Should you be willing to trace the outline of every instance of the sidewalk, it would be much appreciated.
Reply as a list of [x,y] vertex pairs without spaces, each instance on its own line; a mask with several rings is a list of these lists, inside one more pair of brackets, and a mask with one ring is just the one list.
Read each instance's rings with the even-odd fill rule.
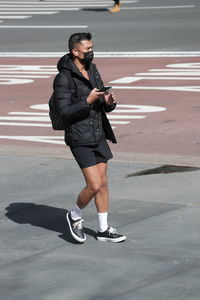
[[74,205],[78,191],[84,186],[84,181],[76,164],[72,159],[0,155],[1,197],[0,210],[0,291],[2,299],[13,300],[108,300],[112,299],[119,300],[199,300],[200,290],[199,286],[200,268],[200,217],[200,171],[136,176],[126,177],[136,172],[161,167],[159,165],[125,162],[111,162],[109,169],[110,195],[111,200],[109,220],[111,225],[127,236],[127,242],[117,244],[98,242],[95,238],[95,232],[97,228],[97,219],[93,202],[86,208],[83,216],[87,237],[85,244],[79,245],[73,242],[69,234],[65,217],[67,211]]

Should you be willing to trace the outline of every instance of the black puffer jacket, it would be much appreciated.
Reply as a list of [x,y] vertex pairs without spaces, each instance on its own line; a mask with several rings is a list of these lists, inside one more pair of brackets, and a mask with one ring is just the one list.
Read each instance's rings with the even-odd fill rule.
[[87,80],[80,72],[74,63],[72,62],[70,54],[67,54],[59,60],[57,67],[59,72],[55,78],[53,83],[54,93],[57,105],[58,111],[60,115],[66,123],[65,138],[65,143],[70,146],[91,145],[99,144],[101,138],[104,136],[114,143],[116,143],[116,139],[109,121],[106,116],[105,112],[109,112],[113,110],[116,105],[107,105],[103,97],[101,97],[91,105],[87,104],[86,99],[93,88],[99,88],[103,86],[103,83],[95,64],[91,64],[88,70],[90,81]]

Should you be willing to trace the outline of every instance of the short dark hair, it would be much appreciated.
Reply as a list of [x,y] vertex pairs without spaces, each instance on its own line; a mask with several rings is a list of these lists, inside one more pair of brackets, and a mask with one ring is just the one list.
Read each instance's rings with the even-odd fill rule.
[[71,35],[68,42],[68,47],[70,52],[71,54],[71,52],[74,47],[76,43],[80,43],[81,41],[86,40],[90,41],[92,38],[92,34],[89,32],[86,33],[84,32],[80,33],[75,33]]

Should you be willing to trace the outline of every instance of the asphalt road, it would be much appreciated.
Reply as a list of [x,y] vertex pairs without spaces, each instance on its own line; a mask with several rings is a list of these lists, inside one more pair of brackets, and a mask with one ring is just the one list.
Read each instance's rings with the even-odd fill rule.
[[[0,25],[0,52],[5,51],[38,51],[45,52],[66,51],[68,37],[75,31],[80,31],[85,30],[94,33],[95,51],[176,51],[197,51],[200,47],[199,33],[200,27],[200,4],[198,0],[156,0],[122,1],[122,11],[117,14],[112,14],[108,13],[107,8],[113,4],[113,0],[100,0],[84,2],[80,0],[71,1],[52,2],[47,0],[45,1],[35,1],[36,4],[30,4],[34,1],[26,1],[27,4],[22,4],[23,1],[17,1],[17,4],[11,4],[11,1],[0,1],[0,20],[3,21]],[[56,28],[56,26],[87,26],[76,28]],[[12,19],[11,16],[18,17],[26,17],[26,19]],[[28,28],[28,26],[40,26],[37,28]],[[51,28],[41,28],[41,26],[51,26]]]

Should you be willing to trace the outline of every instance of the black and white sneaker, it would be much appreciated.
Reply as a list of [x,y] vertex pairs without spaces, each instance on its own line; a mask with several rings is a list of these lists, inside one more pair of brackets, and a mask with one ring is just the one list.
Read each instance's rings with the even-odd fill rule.
[[82,226],[83,219],[73,220],[69,211],[66,216],[69,227],[71,234],[75,240],[81,243],[82,243],[86,240],[86,236],[83,229],[83,224]]
[[103,232],[99,232],[98,230],[97,236],[97,240],[102,241],[119,242],[125,241],[126,240],[126,236],[122,235],[117,233],[116,229],[111,227],[107,227],[109,228],[105,231]]

